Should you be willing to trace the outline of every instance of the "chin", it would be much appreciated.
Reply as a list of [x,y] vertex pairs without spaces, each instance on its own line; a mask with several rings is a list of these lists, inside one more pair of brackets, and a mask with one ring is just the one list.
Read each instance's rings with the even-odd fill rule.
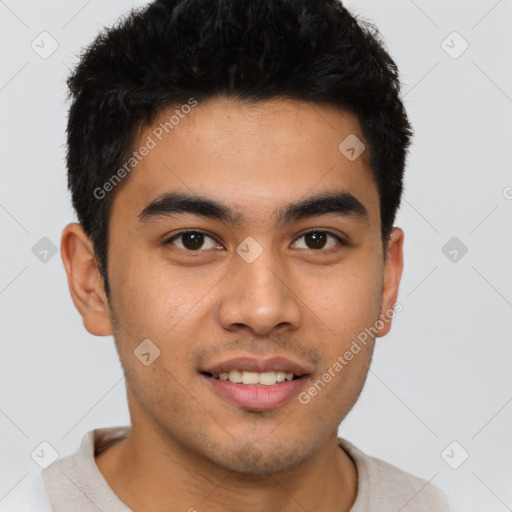
[[304,445],[297,446],[285,445],[274,445],[268,442],[260,441],[260,446],[248,440],[243,442],[237,447],[232,445],[227,449],[221,450],[210,460],[215,464],[227,470],[244,475],[260,475],[262,476],[275,474],[293,469],[298,466],[310,457],[312,453],[307,452]]

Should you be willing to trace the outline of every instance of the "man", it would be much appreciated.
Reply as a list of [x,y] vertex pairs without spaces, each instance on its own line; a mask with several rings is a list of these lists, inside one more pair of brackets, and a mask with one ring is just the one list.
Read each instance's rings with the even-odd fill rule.
[[42,472],[40,511],[238,511],[441,512],[447,509],[442,493],[433,485],[364,453],[336,433],[360,394],[368,372],[376,339],[389,333],[401,279],[403,231],[392,226],[400,200],[406,155],[412,133],[400,96],[397,69],[372,25],[359,23],[335,0],[158,0],[104,31],[86,51],[69,81],[72,102],[69,114],[67,162],[70,188],[79,221],[64,228],[61,250],[72,298],[89,333],[99,336],[113,335],[125,375],[131,426],[97,429],[86,434],[78,452],[58,460]]

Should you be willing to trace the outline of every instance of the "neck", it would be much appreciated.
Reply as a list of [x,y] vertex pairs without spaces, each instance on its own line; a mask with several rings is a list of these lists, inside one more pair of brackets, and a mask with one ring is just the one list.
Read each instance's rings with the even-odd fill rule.
[[337,443],[336,434],[312,457],[293,469],[275,474],[253,475],[237,473],[218,466],[155,433],[132,425],[130,436],[96,456],[96,464],[109,485],[123,503],[135,512],[150,510],[157,512],[166,512],[170,510],[223,512],[234,510],[241,512],[270,512],[314,510],[319,512],[330,511],[349,512],[357,493],[357,472],[354,462]]

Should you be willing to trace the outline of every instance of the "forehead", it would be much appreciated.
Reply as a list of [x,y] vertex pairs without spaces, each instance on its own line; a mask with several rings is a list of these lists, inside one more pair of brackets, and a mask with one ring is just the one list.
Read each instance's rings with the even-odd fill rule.
[[112,209],[127,211],[137,214],[152,201],[163,193],[178,191],[211,197],[230,205],[242,215],[263,220],[262,212],[278,209],[280,205],[332,188],[349,191],[367,207],[370,219],[378,214],[378,193],[372,176],[366,164],[368,154],[365,150],[357,159],[349,159],[342,150],[346,145],[345,141],[363,141],[361,126],[356,116],[333,107],[292,100],[271,100],[248,104],[237,100],[224,98],[196,104],[193,108],[181,109],[179,105],[166,109],[151,127],[143,128],[138,137],[133,150],[149,148],[133,168],[127,181],[117,193]]

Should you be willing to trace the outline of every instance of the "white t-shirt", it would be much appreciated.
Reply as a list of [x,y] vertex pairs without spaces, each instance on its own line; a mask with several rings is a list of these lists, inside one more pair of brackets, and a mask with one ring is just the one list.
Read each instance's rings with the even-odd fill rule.
[[[73,454],[59,459],[34,477],[29,485],[30,489],[23,501],[2,510],[6,512],[99,512],[132,512],[129,508],[122,503],[110,487],[95,463],[94,454],[106,449],[129,435],[130,426],[116,427],[95,429],[84,435],[80,448]],[[434,485],[377,458],[369,456],[344,439],[338,437],[338,442],[352,458],[355,462],[358,474],[358,490],[356,500],[349,512],[449,512],[443,493]]]

